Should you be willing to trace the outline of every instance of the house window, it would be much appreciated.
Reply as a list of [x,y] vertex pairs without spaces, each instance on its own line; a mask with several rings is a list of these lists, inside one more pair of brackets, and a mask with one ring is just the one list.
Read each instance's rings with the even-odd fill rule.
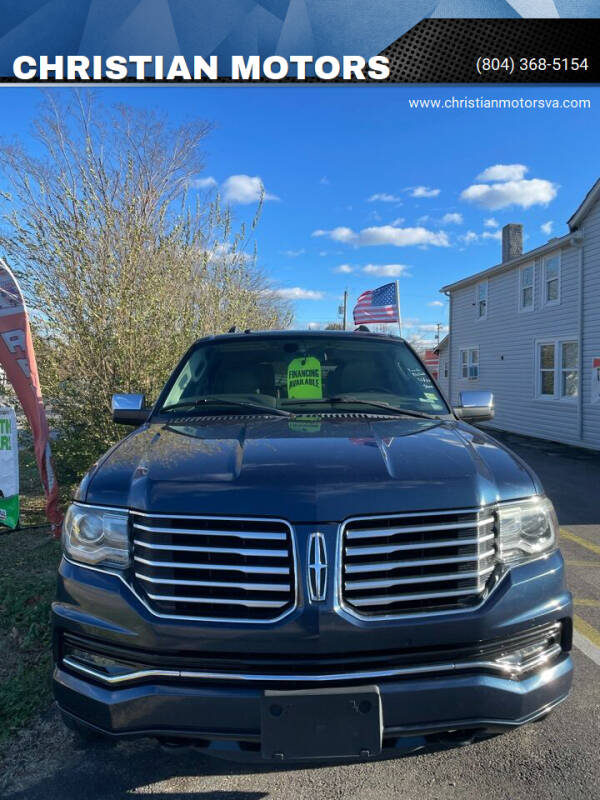
[[472,380],[478,379],[479,375],[479,352],[478,347],[460,350],[461,366],[461,377]]
[[540,395],[547,397],[555,394],[555,343],[546,343],[540,345]]
[[577,397],[578,393],[578,342],[561,342],[561,383],[560,392],[561,396],[566,398]]
[[534,265],[529,265],[522,268],[520,272],[520,309],[524,311],[533,309],[534,301]]
[[483,281],[477,285],[477,295],[476,299],[477,311],[477,315],[478,319],[486,318],[487,314],[488,294],[488,281]]
[[538,393],[542,398],[571,399],[578,397],[579,384],[578,345],[577,341],[552,341],[538,343],[538,362],[539,366]]
[[443,363],[443,376],[444,378],[448,378],[448,362],[446,359]]
[[544,305],[554,305],[560,303],[560,277],[561,267],[559,254],[545,259],[544,264]]

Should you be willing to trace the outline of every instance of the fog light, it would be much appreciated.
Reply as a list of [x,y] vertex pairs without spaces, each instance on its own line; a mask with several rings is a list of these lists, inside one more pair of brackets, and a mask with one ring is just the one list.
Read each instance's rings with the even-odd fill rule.
[[540,667],[546,664],[562,652],[561,642],[562,628],[562,623],[558,622],[540,641],[528,644],[510,653],[496,659],[496,663],[508,672],[514,677],[520,677],[524,674]]

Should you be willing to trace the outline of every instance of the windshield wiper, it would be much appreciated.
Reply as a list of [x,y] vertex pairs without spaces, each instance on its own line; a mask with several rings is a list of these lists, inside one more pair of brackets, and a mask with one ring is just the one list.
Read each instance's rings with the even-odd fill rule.
[[298,402],[303,404],[312,403],[329,403],[333,404],[340,403],[351,403],[365,405],[385,409],[393,413],[420,418],[433,419],[440,419],[439,415],[434,415],[421,411],[399,407],[382,401],[370,400],[349,395],[340,395],[324,398],[299,400]]
[[160,409],[158,413],[185,408],[195,409],[203,405],[213,404],[214,405],[228,405],[250,409],[267,414],[290,417],[296,415],[292,412],[275,407],[267,406],[257,403],[253,403],[249,401],[235,400],[225,398],[213,397],[203,397],[193,401],[183,401],[165,406]]

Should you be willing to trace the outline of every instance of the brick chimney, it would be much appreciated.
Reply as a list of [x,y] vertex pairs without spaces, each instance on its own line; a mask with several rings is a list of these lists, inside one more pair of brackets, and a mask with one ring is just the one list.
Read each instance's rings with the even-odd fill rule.
[[523,251],[523,224],[509,223],[502,228],[502,262],[508,261],[522,255]]

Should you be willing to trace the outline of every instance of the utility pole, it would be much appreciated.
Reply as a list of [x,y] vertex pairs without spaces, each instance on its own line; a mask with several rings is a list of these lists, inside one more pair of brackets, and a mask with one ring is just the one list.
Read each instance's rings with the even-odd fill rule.
[[343,295],[343,330],[347,330],[347,305],[348,295],[348,291],[346,288]]
[[439,323],[436,323],[436,340],[438,345],[439,345],[440,339],[440,333],[441,323],[437,322]]

